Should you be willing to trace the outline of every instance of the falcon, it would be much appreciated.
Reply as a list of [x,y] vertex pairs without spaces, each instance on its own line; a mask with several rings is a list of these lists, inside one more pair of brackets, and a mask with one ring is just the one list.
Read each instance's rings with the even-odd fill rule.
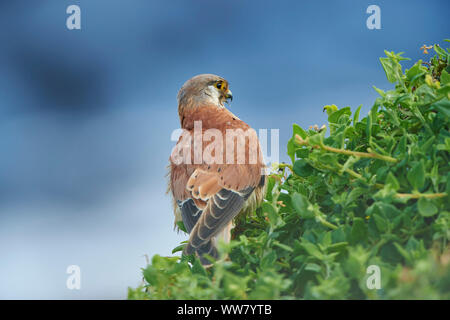
[[219,76],[211,74],[200,74],[186,81],[178,93],[178,112],[183,132],[172,152],[169,162],[169,178],[168,189],[173,198],[175,225],[181,220],[190,236],[183,254],[196,254],[204,266],[211,266],[211,261],[218,258],[217,244],[220,239],[226,243],[230,241],[234,218],[240,214],[247,214],[255,210],[263,199],[266,184],[265,167],[259,142],[255,130],[228,110],[224,105],[233,99],[228,81]]

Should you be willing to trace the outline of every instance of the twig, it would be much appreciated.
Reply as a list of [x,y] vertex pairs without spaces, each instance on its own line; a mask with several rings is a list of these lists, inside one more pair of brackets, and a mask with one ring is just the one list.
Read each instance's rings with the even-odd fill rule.
[[297,133],[295,136],[295,141],[298,145],[302,146],[303,145],[307,145],[317,149],[321,149],[332,152],[351,156],[366,158],[373,158],[382,160],[395,163],[399,161],[398,160],[389,156],[386,156],[382,155],[372,152],[368,153],[362,152],[352,151],[344,149],[340,149],[332,147],[325,145],[322,143],[319,145],[310,145],[309,142],[308,138],[304,139],[302,139]]

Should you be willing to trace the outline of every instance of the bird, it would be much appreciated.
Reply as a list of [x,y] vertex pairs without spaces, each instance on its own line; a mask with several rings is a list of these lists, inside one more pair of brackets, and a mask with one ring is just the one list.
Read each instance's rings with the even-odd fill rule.
[[221,77],[213,74],[200,74],[186,81],[178,92],[178,112],[182,132],[169,158],[168,191],[172,195],[175,220],[175,229],[181,220],[190,237],[183,251],[185,255],[196,254],[204,267],[211,267],[213,261],[218,259],[217,241],[230,242],[234,218],[239,215],[252,213],[263,201],[267,181],[265,171],[265,165],[259,141],[255,130],[232,113],[227,107],[233,98],[228,81]]

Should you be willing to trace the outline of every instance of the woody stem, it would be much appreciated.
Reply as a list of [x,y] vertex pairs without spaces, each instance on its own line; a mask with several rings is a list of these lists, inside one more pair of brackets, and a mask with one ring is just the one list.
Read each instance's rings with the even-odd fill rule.
[[297,144],[302,145],[307,145],[313,147],[311,148],[321,149],[332,152],[351,156],[366,158],[373,158],[382,160],[395,163],[399,161],[398,160],[389,156],[386,156],[382,155],[372,152],[369,153],[363,152],[352,151],[344,149],[340,149],[332,147],[325,145],[322,143],[319,145],[310,145],[308,139],[303,139],[297,134],[296,133],[295,137]]

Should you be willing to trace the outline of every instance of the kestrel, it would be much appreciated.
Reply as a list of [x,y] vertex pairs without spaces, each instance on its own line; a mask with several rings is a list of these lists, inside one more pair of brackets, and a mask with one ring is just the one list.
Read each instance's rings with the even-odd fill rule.
[[256,132],[227,109],[224,104],[233,98],[228,82],[221,77],[211,74],[200,74],[185,82],[178,94],[178,112],[183,133],[180,137],[169,159],[169,190],[173,197],[175,224],[179,221],[183,221],[186,231],[190,234],[188,243],[184,250],[185,254],[197,254],[204,266],[212,264],[206,255],[217,260],[218,254],[216,244],[219,239],[229,243],[234,219],[239,213],[246,214],[255,210],[262,200],[265,192],[266,179],[264,173],[265,166]]

